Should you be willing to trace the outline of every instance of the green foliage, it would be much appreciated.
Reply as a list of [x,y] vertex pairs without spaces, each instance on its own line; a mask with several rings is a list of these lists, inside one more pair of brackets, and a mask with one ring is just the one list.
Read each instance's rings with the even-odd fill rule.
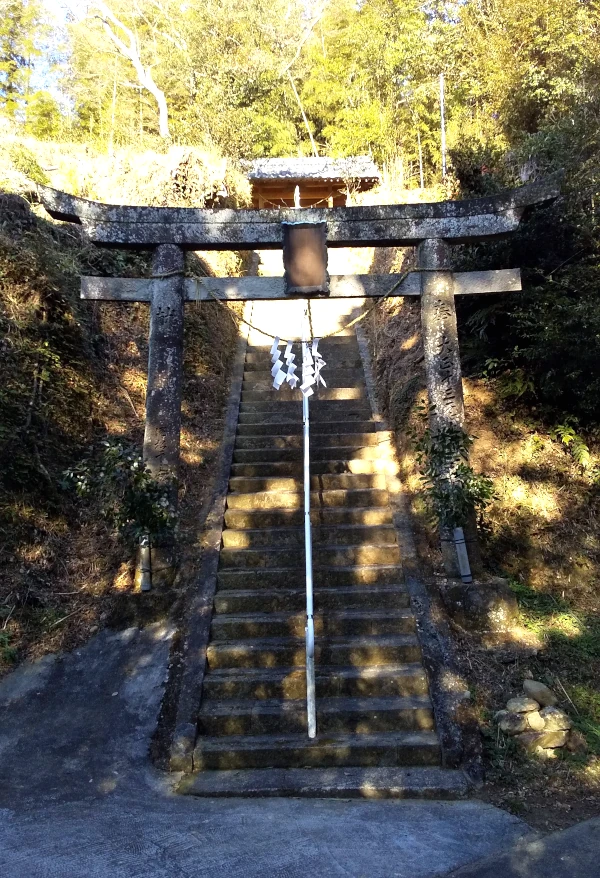
[[43,16],[42,4],[37,0],[2,0],[0,19],[0,106],[8,116],[15,117],[27,102],[30,81],[33,70],[33,61],[41,56],[43,39],[47,34],[47,28]]
[[566,423],[555,426],[551,434],[554,438],[559,440],[562,444],[568,448],[573,458],[584,470],[590,468],[592,464],[592,459],[589,447],[582,438],[576,431],[572,423]]
[[26,147],[21,144],[16,144],[9,149],[9,156],[15,168],[34,182],[44,185],[50,183],[49,179],[39,164],[34,154]]
[[447,425],[433,433],[428,429],[416,445],[418,465],[421,471],[421,478],[423,489],[432,517],[440,526],[453,528],[465,525],[473,511],[482,512],[493,496],[493,482],[484,475],[476,474],[468,462],[468,453],[473,441],[463,430]]
[[170,534],[175,527],[176,513],[169,499],[169,490],[154,479],[135,448],[115,440],[105,440],[99,449],[95,448],[75,466],[65,471],[65,487],[72,487],[80,498],[92,503],[102,515],[124,538],[136,541],[147,535],[152,539]]
[[0,663],[11,664],[17,660],[17,649],[10,645],[12,640],[10,632],[4,630],[0,630]]
[[57,102],[48,92],[40,90],[29,97],[26,109],[25,129],[26,133],[40,140],[49,140],[55,138],[61,130],[61,116],[59,107]]

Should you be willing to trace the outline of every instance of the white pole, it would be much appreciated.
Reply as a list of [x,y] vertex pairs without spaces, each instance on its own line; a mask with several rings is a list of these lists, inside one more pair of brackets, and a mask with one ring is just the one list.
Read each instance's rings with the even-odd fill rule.
[[[309,397],[303,394],[303,434],[304,456],[304,520],[305,542],[306,596],[306,625],[305,629],[306,649],[307,710],[308,728],[308,736],[313,739],[316,735],[316,702],[315,679],[314,640],[313,572],[310,509],[310,440]],[[308,355],[308,342],[303,340],[302,349],[304,363]],[[308,339],[308,327],[304,334],[304,338]]]
[[440,103],[441,125],[441,146],[442,168],[442,178],[445,179],[447,171],[446,158],[446,142],[445,119],[445,87],[444,74],[440,73],[439,79],[440,91]]

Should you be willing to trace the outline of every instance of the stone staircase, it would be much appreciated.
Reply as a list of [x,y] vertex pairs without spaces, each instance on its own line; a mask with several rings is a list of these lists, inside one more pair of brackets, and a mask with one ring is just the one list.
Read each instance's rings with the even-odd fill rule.
[[372,416],[355,335],[325,340],[319,345],[327,364],[324,374],[328,386],[311,396],[311,495],[315,592],[317,736],[313,741],[307,737],[304,625],[305,607],[301,404],[296,391],[271,389],[269,348],[247,348],[240,413],[230,481],[206,673],[198,721],[199,735],[194,755],[194,774],[185,780],[180,791],[200,795],[332,795],[453,797],[465,793],[465,780],[460,772],[442,770],[440,748],[414,619],[403,577],[388,491],[396,479],[390,436]]

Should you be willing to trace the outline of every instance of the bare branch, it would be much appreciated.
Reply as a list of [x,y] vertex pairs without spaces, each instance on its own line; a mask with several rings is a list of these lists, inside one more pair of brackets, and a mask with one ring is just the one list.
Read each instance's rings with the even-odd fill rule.
[[[165,94],[156,84],[152,75],[152,69],[150,65],[144,65],[141,58],[141,48],[135,34],[114,14],[103,0],[95,0],[93,6],[101,13],[95,16],[102,22],[107,35],[120,53],[131,62],[136,72],[140,85],[148,91],[156,100],[159,112],[159,128],[160,136],[166,139],[170,138],[168,110]],[[123,34],[125,39],[120,36],[119,32]]]

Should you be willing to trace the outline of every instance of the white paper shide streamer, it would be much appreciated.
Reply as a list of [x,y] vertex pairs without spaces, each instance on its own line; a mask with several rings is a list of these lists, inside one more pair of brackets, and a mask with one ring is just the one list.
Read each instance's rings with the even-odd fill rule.
[[[270,352],[272,365],[271,374],[273,378],[273,386],[277,391],[286,381],[293,390],[298,385],[297,366],[295,362],[296,356],[292,351],[293,343],[289,341],[285,343],[276,336]],[[319,339],[314,339],[311,344],[303,343],[302,368],[302,382],[299,388],[306,398],[314,393],[313,386],[327,386],[320,372],[326,364],[318,350]],[[279,348],[282,343],[286,344],[283,355]]]

